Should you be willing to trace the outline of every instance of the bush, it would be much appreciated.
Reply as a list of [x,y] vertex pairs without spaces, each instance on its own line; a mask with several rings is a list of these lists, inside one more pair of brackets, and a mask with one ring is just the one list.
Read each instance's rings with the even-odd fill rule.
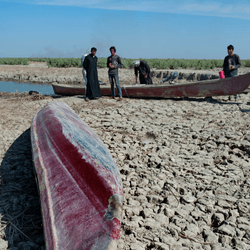
[[168,61],[163,59],[151,59],[146,61],[148,62],[148,63],[150,67],[158,69],[167,69],[169,68],[168,63]]
[[246,67],[250,67],[250,60],[245,60],[245,65]]
[[223,67],[224,60],[216,60],[216,67],[221,67],[219,68]]
[[169,68],[172,69],[178,69],[179,67],[177,60],[173,59],[169,62]]
[[124,68],[132,68],[133,66],[133,59],[129,59],[121,58],[122,63]]
[[98,58],[97,65],[98,67],[103,68],[107,67],[107,59],[105,58]]
[[211,62],[208,60],[202,60],[201,63],[202,69],[210,69],[211,67]]
[[0,64],[5,65],[28,65],[28,59],[26,58],[1,58],[0,60]]
[[195,70],[197,70],[202,69],[202,65],[200,61],[201,60],[197,60],[194,65],[195,66]]
[[185,68],[183,69],[189,68],[189,60],[181,59],[180,61],[179,59],[178,65],[179,63],[179,67]]

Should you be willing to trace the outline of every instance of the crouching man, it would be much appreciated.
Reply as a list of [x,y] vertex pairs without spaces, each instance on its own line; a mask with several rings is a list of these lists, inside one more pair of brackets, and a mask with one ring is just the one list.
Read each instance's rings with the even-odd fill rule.
[[150,68],[146,61],[142,60],[141,61],[137,60],[133,62],[135,72],[136,82],[137,84],[138,72],[139,70],[139,76],[140,84],[153,84],[150,74]]

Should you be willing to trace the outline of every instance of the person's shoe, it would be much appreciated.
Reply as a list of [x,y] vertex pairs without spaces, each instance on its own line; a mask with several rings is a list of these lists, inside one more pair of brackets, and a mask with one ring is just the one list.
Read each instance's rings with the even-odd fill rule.
[[115,97],[113,96],[111,96],[110,99],[115,99]]
[[89,98],[86,98],[85,101],[89,102],[90,101]]
[[122,97],[121,96],[118,100],[118,101],[122,101]]
[[230,97],[229,95],[228,100],[231,101],[231,96]]
[[204,100],[212,102],[210,101],[214,101],[213,100],[212,96],[208,96],[210,97],[205,97]]

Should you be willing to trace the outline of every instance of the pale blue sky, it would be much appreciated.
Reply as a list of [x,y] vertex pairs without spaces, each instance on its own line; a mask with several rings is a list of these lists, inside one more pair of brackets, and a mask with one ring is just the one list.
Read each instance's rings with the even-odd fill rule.
[[109,47],[113,45],[117,47],[117,54],[124,58],[174,58],[197,59],[223,59],[227,53],[226,47],[232,43],[235,47],[235,53],[239,55],[241,59],[250,59],[249,43],[250,39],[250,0],[235,1],[227,0],[212,1],[182,0],[178,1],[166,0],[145,1],[117,0],[94,0],[90,1],[76,0],[0,0],[0,57],[80,57],[89,48],[93,46],[97,47],[97,57],[109,57]]

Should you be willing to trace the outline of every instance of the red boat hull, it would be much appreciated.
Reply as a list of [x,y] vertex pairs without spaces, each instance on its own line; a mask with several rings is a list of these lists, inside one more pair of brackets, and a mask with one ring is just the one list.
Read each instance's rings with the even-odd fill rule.
[[[241,93],[249,86],[250,82],[250,73],[240,76],[229,78],[220,79],[216,80],[202,81],[194,83],[183,84],[169,85],[141,85],[121,86],[123,97],[129,97],[152,98],[167,98],[190,97],[206,97],[213,96],[232,95]],[[55,94],[64,95],[85,95],[85,88],[81,86],[62,85],[58,84],[52,84]],[[101,87],[101,94],[111,96],[111,91],[110,87]]]
[[122,197],[123,197],[121,180],[119,171],[108,150],[91,128],[81,120],[67,104],[60,102],[52,102],[47,105],[34,116],[31,127],[31,134],[33,153],[33,159],[35,166],[38,179],[42,210],[46,245],[46,249],[50,250],[99,249],[116,249],[118,239],[121,225]]

